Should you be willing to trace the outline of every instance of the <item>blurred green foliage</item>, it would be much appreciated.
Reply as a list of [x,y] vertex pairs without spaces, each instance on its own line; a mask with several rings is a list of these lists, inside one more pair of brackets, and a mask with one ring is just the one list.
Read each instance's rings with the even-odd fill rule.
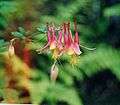
[[[2,52],[0,56],[1,57],[0,62],[0,97],[4,97],[4,79],[5,77],[3,72],[4,70],[3,62],[4,62],[2,57],[3,51],[7,51],[8,41],[11,39],[7,39],[7,35],[24,39],[25,35],[27,36],[31,36],[33,41],[30,46],[31,46],[32,64],[33,64],[30,82],[30,89],[31,103],[35,104],[46,105],[119,105],[120,103],[119,101],[113,102],[113,104],[105,103],[104,102],[101,104],[94,101],[88,104],[84,99],[88,96],[82,96],[81,92],[85,89],[83,89],[78,87],[78,85],[82,85],[81,83],[88,78],[92,77],[96,74],[107,69],[116,76],[117,79],[120,80],[120,24],[120,5],[119,0],[60,0],[1,0],[0,3],[0,52]],[[38,55],[35,50],[46,43],[45,28],[44,28],[47,22],[53,22],[57,25],[64,23],[62,22],[70,21],[72,24],[72,32],[73,30],[73,18],[75,17],[77,18],[78,28],[80,40],[80,44],[90,47],[94,47],[97,49],[93,51],[88,51],[81,47],[82,52],[84,52],[80,55],[78,64],[76,66],[72,67],[69,62],[70,59],[65,56],[60,59],[57,65],[59,69],[59,75],[56,83],[52,83],[49,78],[50,68],[53,62],[52,57],[48,54],[42,54]],[[76,83],[77,80],[80,83]]]

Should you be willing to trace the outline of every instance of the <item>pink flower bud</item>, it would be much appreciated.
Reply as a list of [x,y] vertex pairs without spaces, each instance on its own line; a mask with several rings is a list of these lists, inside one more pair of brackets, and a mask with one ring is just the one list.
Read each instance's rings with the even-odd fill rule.
[[58,68],[54,63],[51,68],[50,75],[50,77],[52,81],[56,81],[58,74]]

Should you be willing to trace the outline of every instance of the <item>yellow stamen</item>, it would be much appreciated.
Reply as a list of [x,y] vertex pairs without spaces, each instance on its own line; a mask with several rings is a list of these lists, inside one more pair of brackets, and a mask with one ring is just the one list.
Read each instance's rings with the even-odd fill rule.
[[75,65],[78,63],[78,56],[74,54],[71,56],[70,64]]
[[53,50],[53,53],[52,58],[55,60],[59,58],[59,50],[57,48]]

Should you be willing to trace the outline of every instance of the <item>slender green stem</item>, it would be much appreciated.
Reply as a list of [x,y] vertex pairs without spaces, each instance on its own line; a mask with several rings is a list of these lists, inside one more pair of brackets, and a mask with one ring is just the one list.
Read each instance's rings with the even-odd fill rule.
[[80,44],[80,47],[84,48],[91,51],[95,50],[97,48],[89,48]]
[[54,64],[54,67],[57,62],[57,60],[55,60],[53,66]]

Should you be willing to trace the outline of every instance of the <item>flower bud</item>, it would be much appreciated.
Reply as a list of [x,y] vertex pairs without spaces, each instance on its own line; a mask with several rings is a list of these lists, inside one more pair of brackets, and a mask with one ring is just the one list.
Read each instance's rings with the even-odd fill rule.
[[52,81],[56,81],[58,74],[58,68],[54,63],[51,68],[50,75],[50,77]]
[[10,43],[8,51],[9,57],[13,57],[15,53],[14,48],[15,47],[11,44]]

